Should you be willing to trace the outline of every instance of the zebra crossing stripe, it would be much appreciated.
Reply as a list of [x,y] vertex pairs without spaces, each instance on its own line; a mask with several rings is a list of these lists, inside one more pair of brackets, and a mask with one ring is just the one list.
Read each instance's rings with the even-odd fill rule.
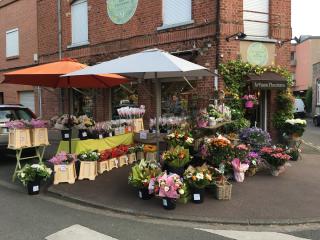
[[118,240],[116,239],[111,237],[95,231],[80,225],[73,225],[69,227],[55,233],[45,238],[47,240]]
[[302,238],[282,233],[270,232],[258,232],[238,231],[220,230],[202,229],[196,229],[199,230],[204,231],[210,233],[211,233],[225,237],[236,240],[287,240],[309,240],[311,239]]

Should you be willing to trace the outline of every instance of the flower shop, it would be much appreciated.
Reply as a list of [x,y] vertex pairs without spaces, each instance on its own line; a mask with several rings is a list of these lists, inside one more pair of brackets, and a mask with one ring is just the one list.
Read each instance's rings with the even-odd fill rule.
[[[40,148],[49,145],[47,127],[51,127],[61,131],[61,138],[56,155],[44,163],[42,154],[38,154],[39,164],[21,166],[18,160],[15,175],[27,187],[30,194],[35,194],[39,192],[41,180],[47,179],[53,174],[53,184],[73,184],[77,181],[87,180],[94,181],[100,175],[105,175],[119,168],[127,168],[128,175],[123,177],[128,178],[128,184],[136,189],[137,196],[142,200],[159,198],[159,205],[168,210],[176,209],[177,203],[184,204],[191,202],[197,204],[204,203],[206,195],[210,194],[219,200],[229,200],[232,196],[232,188],[236,187],[235,182],[245,184],[245,179],[254,177],[261,171],[270,171],[270,176],[278,176],[286,171],[290,165],[290,161],[297,161],[300,157],[300,139],[306,127],[306,121],[299,119],[293,119],[291,90],[292,82],[289,73],[284,69],[272,66],[264,68],[237,61],[231,61],[220,66],[220,72],[225,84],[225,89],[215,91],[213,100],[204,107],[195,108],[187,114],[182,114],[175,98],[173,114],[160,116],[148,120],[150,126],[145,126],[144,116],[147,110],[144,106],[136,107],[123,107],[117,109],[118,118],[110,121],[98,122],[86,115],[76,116],[65,114],[53,118],[48,122],[40,120],[7,122],[7,126],[10,130],[9,148],[16,149],[34,147]],[[269,109],[272,101],[282,108]],[[273,133],[277,130],[277,136]]]

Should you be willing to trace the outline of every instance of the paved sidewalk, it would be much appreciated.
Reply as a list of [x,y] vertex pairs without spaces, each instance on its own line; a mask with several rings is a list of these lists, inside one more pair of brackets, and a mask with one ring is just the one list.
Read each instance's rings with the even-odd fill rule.
[[210,222],[229,223],[252,224],[290,224],[312,222],[320,222],[320,210],[319,206],[320,192],[319,181],[320,183],[320,159],[319,154],[303,154],[303,160],[296,162],[291,162],[292,166],[284,174],[277,177],[273,177],[267,172],[260,172],[257,176],[246,178],[244,183],[237,183],[233,182],[232,199],[229,201],[218,201],[207,191],[204,203],[199,205],[191,203],[185,204],[178,204],[176,209],[172,211],[167,211],[162,208],[160,199],[155,198],[147,201],[140,200],[135,189],[128,185],[127,179],[130,168],[126,167],[106,172],[102,175],[98,176],[95,181],[81,180],[72,185],[66,184],[62,184],[50,187],[48,191],[55,196],[66,198],[73,201],[79,201],[100,208],[108,209],[137,215],[180,220],[187,221]]

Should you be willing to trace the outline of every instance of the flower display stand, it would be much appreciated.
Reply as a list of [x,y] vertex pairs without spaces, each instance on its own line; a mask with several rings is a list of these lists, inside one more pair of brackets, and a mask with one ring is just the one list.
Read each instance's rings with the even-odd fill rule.
[[80,163],[80,167],[79,180],[87,179],[91,180],[95,180],[95,178],[97,175],[97,161],[81,161]]
[[141,118],[137,119],[133,119],[133,131],[135,132],[139,132],[144,130],[144,128],[143,119]]
[[98,162],[98,173],[101,174],[105,172],[106,171],[110,171],[109,164],[109,160],[105,160],[107,161]]
[[113,158],[109,160],[109,170],[112,170],[114,168],[118,168],[119,167],[118,164],[119,162],[117,158]]
[[32,146],[49,145],[48,136],[48,129],[46,128],[36,128],[31,130],[31,142]]
[[144,156],[144,152],[140,151],[142,152],[137,152],[136,156],[137,154],[137,157],[136,157],[138,161],[145,158]]
[[146,155],[146,160],[151,161],[149,160],[153,161],[157,159],[157,152],[147,152]]
[[56,185],[60,183],[65,183],[74,184],[77,176],[76,175],[75,162],[72,162],[72,163],[65,165],[66,164],[60,165],[54,165],[54,173],[55,171],[54,178],[54,185]]
[[30,130],[28,129],[10,129],[9,134],[8,148],[13,149],[25,148],[26,147],[31,147],[31,143]]
[[119,159],[119,165],[118,163],[119,167],[125,166],[123,165],[128,165],[129,164],[128,157],[127,155],[122,155],[124,156],[120,156]]
[[128,160],[129,164],[131,164],[137,161],[137,158],[135,153],[130,153],[132,154],[128,154]]
[[218,184],[215,184],[214,187],[215,198],[219,200],[230,200],[231,198],[232,188],[232,184],[228,183],[230,182],[224,182],[226,183],[222,185]]

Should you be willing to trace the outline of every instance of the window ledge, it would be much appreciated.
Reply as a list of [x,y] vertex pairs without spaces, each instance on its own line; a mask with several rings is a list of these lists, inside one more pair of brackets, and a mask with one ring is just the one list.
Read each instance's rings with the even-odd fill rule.
[[183,22],[174,24],[167,25],[163,25],[163,26],[157,28],[158,31],[164,30],[168,29],[182,26],[189,25],[194,23],[194,20],[190,20],[190,21]]
[[70,49],[80,47],[86,46],[90,44],[90,42],[88,41],[84,42],[78,43],[73,43],[67,46],[67,49]]
[[14,56],[6,57],[6,59],[7,61],[17,59],[19,59],[19,55]]
[[246,37],[247,38],[240,40],[243,41],[249,41],[264,42],[273,43],[277,43],[277,40],[276,39],[272,39],[267,37],[253,37],[250,36]]

